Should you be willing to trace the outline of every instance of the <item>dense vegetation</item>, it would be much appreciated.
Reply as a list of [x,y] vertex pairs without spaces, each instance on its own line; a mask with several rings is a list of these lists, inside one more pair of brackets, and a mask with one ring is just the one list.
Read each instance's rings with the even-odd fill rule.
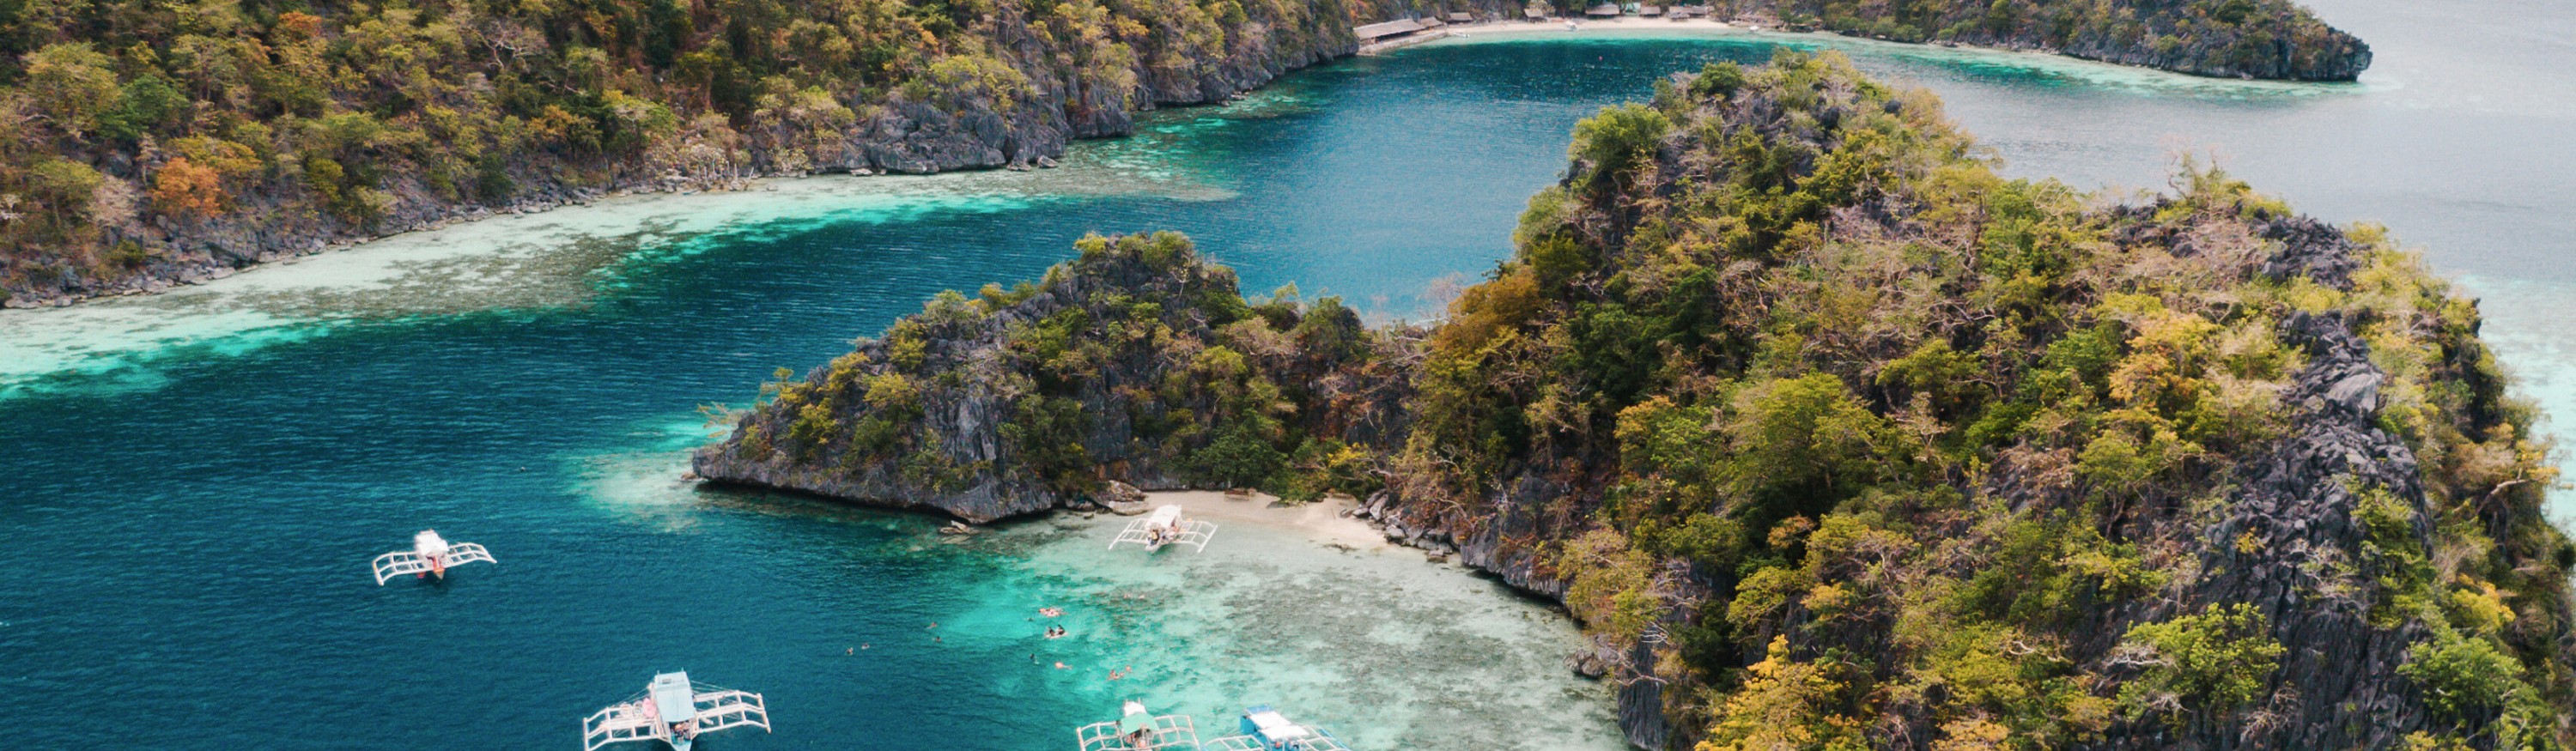
[[2552,470],[2477,333],[2478,311],[2371,226],[2343,232],[2291,214],[2217,171],[2186,168],[2175,193],[2137,205],[1995,174],[1929,95],[1873,84],[1836,58],[1790,56],[1755,71],[1720,65],[1578,125],[1568,180],[1534,198],[1513,238],[1519,253],[1455,303],[1421,370],[1409,446],[1391,463],[1397,519],[1536,557],[1536,579],[1566,581],[1565,601],[1658,696],[1675,737],[1705,750],[1866,747],[2559,748],[2570,734],[2569,572],[2576,550],[2540,513]]
[[[1133,108],[1212,101],[1261,84],[1281,71],[1353,50],[1353,23],[1450,10],[1502,11],[1500,0],[717,0],[416,1],[352,5],[260,0],[0,0],[0,302],[32,303],[155,288],[280,256],[489,210],[545,207],[617,190],[725,186],[749,176],[840,170],[928,171],[1044,163],[1069,139],[1125,133]],[[2284,0],[2138,0],[1867,3],[1806,0],[1744,8],[1896,39],[2048,48],[2086,57],[2206,74],[2346,80],[2367,64],[2367,49]]]
[[1400,435],[1406,380],[1393,368],[1407,349],[1401,341],[1370,330],[1335,297],[1302,304],[1292,287],[1254,303],[1239,295],[1231,270],[1202,264],[1185,236],[1165,233],[1080,240],[1077,259],[1053,267],[1041,283],[986,287],[977,297],[945,293],[850,353],[797,379],[783,369],[758,408],[740,418],[733,440],[697,458],[698,473],[828,494],[924,505],[980,520],[1068,505],[1089,497],[1109,477],[1151,488],[1261,486],[1303,499],[1331,490],[1357,494],[1376,489],[1367,458],[1384,454],[1386,436]]
[[[1597,641],[1631,737],[1649,746],[1717,751],[1801,748],[2566,748],[2573,682],[2568,578],[2576,549],[2540,512],[2553,471],[2478,332],[2479,312],[2372,226],[2341,230],[2301,217],[2215,170],[2184,166],[2172,194],[2143,199],[2079,194],[2056,182],[2002,179],[1929,94],[1874,84],[1837,57],[1787,54],[1758,70],[1723,64],[1660,84],[1653,102],[1610,108],[1577,126],[1567,178],[1533,198],[1512,240],[1517,250],[1431,330],[1362,328],[1338,304],[1237,300],[1228,271],[1198,267],[1177,236],[1094,238],[1043,284],[944,297],[842,360],[787,383],[698,462],[710,477],[999,516],[978,491],[1051,484],[1047,504],[1072,503],[1097,480],[1352,492],[1391,535],[1439,548],[1565,603]],[[984,461],[946,486],[832,482]]]
[[1745,6],[1773,11],[1785,22],[1904,42],[1938,42],[2047,49],[2081,57],[2215,76],[2303,80],[2352,81],[2372,59],[2366,43],[2329,26],[2292,0],[1915,0],[1907,2],[1863,2],[1859,0],[1786,0]]
[[1289,67],[1349,51],[1354,16],[1387,14],[1409,6],[1322,0],[830,0],[789,4],[775,0],[531,0],[310,4],[297,1],[6,0],[0,3],[0,295],[78,295],[134,286],[488,207],[567,200],[609,189],[714,183],[749,175],[867,167],[912,171],[1025,163],[1058,153],[1065,138],[1124,132],[1131,108],[1224,98]]

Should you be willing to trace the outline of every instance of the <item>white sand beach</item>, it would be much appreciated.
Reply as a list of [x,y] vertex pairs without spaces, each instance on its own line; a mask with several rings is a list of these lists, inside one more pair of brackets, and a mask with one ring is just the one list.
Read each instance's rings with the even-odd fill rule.
[[1577,25],[1571,29],[1567,28],[1568,19],[1556,19],[1548,21],[1530,21],[1518,19],[1451,25],[1441,29],[1452,35],[1481,35],[1544,32],[1573,33],[1624,31],[1693,31],[1716,32],[1728,31],[1747,32],[1748,28],[1709,18],[1674,19],[1658,17],[1620,16],[1606,19],[1573,19]]
[[1147,493],[1148,507],[1175,504],[1182,506],[1186,516],[1221,524],[1243,523],[1297,531],[1320,543],[1335,544],[1359,550],[1372,550],[1397,547],[1387,541],[1379,531],[1362,520],[1345,515],[1355,504],[1347,500],[1324,499],[1300,504],[1283,504],[1274,496],[1258,493],[1245,497],[1232,497],[1217,491],[1157,491]]

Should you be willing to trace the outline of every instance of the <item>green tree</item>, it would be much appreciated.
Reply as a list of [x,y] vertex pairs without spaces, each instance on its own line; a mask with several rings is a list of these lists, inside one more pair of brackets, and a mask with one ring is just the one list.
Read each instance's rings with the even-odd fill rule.
[[105,179],[97,170],[84,163],[61,159],[47,159],[38,163],[27,173],[33,196],[57,223],[69,222],[85,214],[87,204]]
[[119,98],[117,76],[110,67],[112,60],[85,43],[52,43],[27,56],[25,89],[42,113],[60,130],[76,138],[82,138],[99,127],[101,118]]
[[146,73],[129,82],[122,88],[115,107],[101,115],[100,132],[108,137],[124,141],[132,141],[167,128],[175,117],[188,109],[189,101],[169,80],[155,73]]
[[1199,479],[1225,487],[1255,487],[1270,481],[1285,464],[1287,456],[1262,437],[1261,430],[1250,421],[1232,423],[1219,431],[1218,437],[1189,457],[1190,469]]
[[2438,712],[2459,717],[2504,706],[2516,691],[2528,691],[2521,678],[2523,666],[2486,639],[2468,636],[2450,627],[2437,627],[2433,638],[2410,647],[2408,661],[2397,670],[2424,689],[2426,704]]
[[1605,108],[1598,114],[1577,122],[1569,152],[1571,157],[1591,165],[1587,178],[1596,190],[1625,186],[1633,182],[1633,172],[1652,160],[1656,149],[1671,127],[1670,120],[1661,112],[1648,105],[1632,103],[1620,106]]
[[2133,626],[2126,632],[2122,646],[2143,669],[2139,677],[2120,688],[2119,699],[2134,715],[2205,707],[2226,715],[2259,697],[2286,648],[2270,638],[2268,619],[2248,603],[2230,605],[2212,605],[2199,614]]

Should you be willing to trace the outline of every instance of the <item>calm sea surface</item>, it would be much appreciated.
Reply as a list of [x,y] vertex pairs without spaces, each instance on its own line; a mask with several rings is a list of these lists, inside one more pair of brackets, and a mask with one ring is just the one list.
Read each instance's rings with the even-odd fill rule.
[[[1571,122],[1603,105],[1644,96],[1652,76],[1718,59],[1760,61],[1778,44],[1839,46],[1875,73],[1930,87],[2021,176],[2056,176],[2082,186],[2160,187],[2178,150],[2207,152],[2260,188],[2334,222],[2381,221],[2486,302],[2491,335],[2530,393],[2558,415],[2576,415],[2576,326],[2576,55],[2569,9],[2535,1],[2440,9],[2383,0],[2324,0],[2319,11],[2374,43],[2379,62],[2354,86],[2289,86],[2191,79],[2036,57],[1774,36],[1535,35],[1438,44],[1309,71],[1229,107],[1156,114],[1138,138],[1081,145],[1063,170],[943,178],[797,181],[765,194],[640,201],[341,253],[248,274],[187,294],[0,317],[0,714],[25,748],[383,749],[431,745],[568,750],[583,716],[669,669],[769,695],[777,733],[717,736],[704,748],[1052,749],[1132,695],[1222,726],[1241,702],[1273,702],[1371,748],[1617,749],[1602,687],[1569,678],[1560,661],[1579,641],[1563,620],[1480,579],[1403,554],[1342,553],[1276,530],[1229,528],[1203,557],[1107,555],[1103,528],[1071,518],[1023,523],[963,544],[940,541],[926,519],[753,494],[695,492],[672,480],[708,433],[698,405],[744,402],[773,368],[819,363],[940,291],[1035,276],[1085,231],[1185,230],[1259,292],[1290,282],[1387,317],[1421,316],[1436,287],[1471,281],[1503,257],[1515,211],[1559,171]],[[423,526],[490,547],[502,563],[461,567],[447,584],[372,584],[365,563]],[[1037,638],[1039,605],[1067,606],[1076,639]]]

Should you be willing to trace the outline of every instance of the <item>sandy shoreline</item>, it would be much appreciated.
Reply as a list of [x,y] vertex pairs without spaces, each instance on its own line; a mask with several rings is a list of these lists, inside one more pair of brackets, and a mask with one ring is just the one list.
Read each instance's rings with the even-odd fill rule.
[[1379,40],[1361,46],[1356,54],[1370,56],[1459,37],[1507,35],[1540,35],[1612,31],[1643,32],[1679,30],[1683,31],[1720,32],[1740,29],[1725,22],[1704,18],[1676,19],[1621,16],[1617,18],[1584,20],[1572,28],[1567,27],[1567,19],[1540,21],[1513,19],[1473,22],[1439,27],[1411,35]]
[[1245,498],[1231,498],[1217,491],[1156,491],[1146,493],[1149,508],[1173,503],[1182,506],[1186,517],[1216,522],[1219,526],[1218,540],[1223,540],[1223,527],[1228,524],[1247,524],[1300,531],[1316,542],[1362,550],[1393,548],[1380,531],[1361,520],[1343,514],[1356,505],[1350,501],[1327,499],[1300,504],[1278,504],[1275,496],[1259,493]]
[[1723,30],[1750,31],[1759,29],[1736,26],[1726,22],[1709,18],[1672,19],[1660,17],[1621,16],[1607,19],[1581,19],[1576,29],[1565,28],[1569,19],[1559,18],[1546,21],[1507,20],[1469,23],[1441,27],[1449,34],[1455,36],[1535,32],[1576,33],[1607,31],[1674,30],[1719,31]]

